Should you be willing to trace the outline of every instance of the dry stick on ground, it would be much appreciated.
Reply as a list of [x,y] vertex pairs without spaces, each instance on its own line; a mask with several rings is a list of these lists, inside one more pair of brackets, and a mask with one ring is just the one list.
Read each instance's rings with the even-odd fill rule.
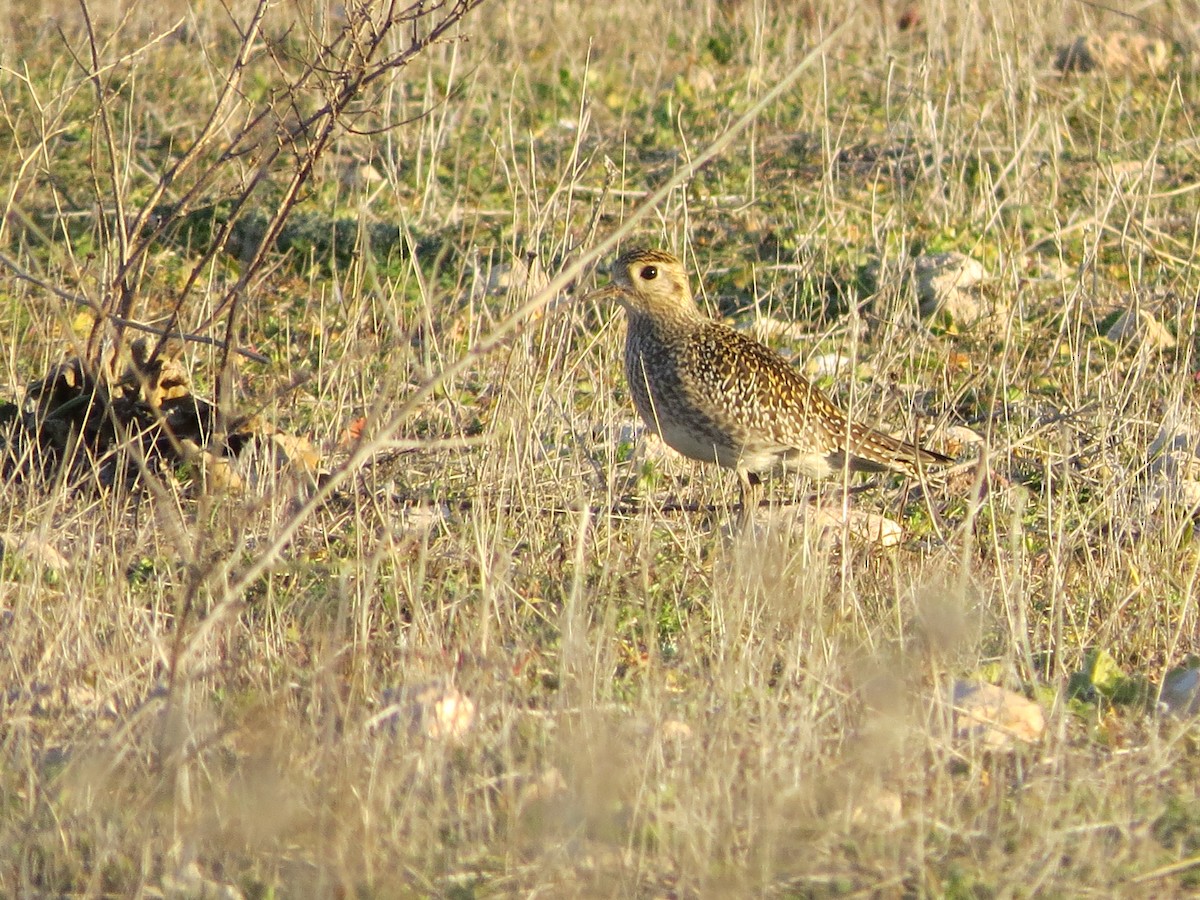
[[[83,295],[70,292],[60,288],[46,280],[30,273],[5,254],[0,253],[0,265],[8,269],[17,279],[25,281],[61,299],[92,311],[103,318],[105,314],[100,304]],[[173,339],[219,347],[225,347],[223,340],[203,335],[191,334],[177,331],[109,314],[106,319],[121,327],[152,334],[165,340]],[[234,352],[252,361],[269,365],[270,359],[264,355],[239,346],[234,348]]]
[[[259,1],[243,34],[238,53],[225,79],[223,89],[196,139],[183,155],[162,177],[130,227],[131,233],[143,236],[123,262],[117,276],[120,284],[127,284],[128,270],[140,264],[140,260],[174,223],[194,209],[216,176],[228,162],[228,150],[220,155],[216,161],[198,174],[192,185],[177,201],[172,213],[151,227],[151,217],[169,189],[200,160],[202,154],[216,139],[217,134],[231,113],[231,101],[241,94],[241,86],[252,51],[256,45],[269,4],[266,0]],[[192,267],[176,297],[170,317],[171,328],[178,321],[184,302],[217,254],[223,251],[232,232],[230,226],[236,218],[232,217],[216,233],[210,245]],[[268,107],[250,120],[232,140],[231,146],[236,146],[267,116]],[[257,175],[235,205],[235,210],[241,208],[262,180]],[[161,339],[150,355],[152,360],[162,351],[164,345]],[[133,294],[122,297],[122,303],[132,304]]]
[[[117,294],[109,303],[83,303],[100,314],[89,339],[86,360],[92,366],[97,365],[98,341],[105,321],[110,322],[118,328],[114,346],[120,347],[123,328],[134,327],[161,337],[151,356],[156,358],[168,338],[180,336],[175,326],[183,300],[188,296],[199,275],[224,244],[219,241],[214,253],[206,253],[194,267],[179,294],[167,327],[156,330],[133,322],[133,307],[140,289],[142,269],[147,251],[175,221],[189,212],[219,169],[219,163],[201,172],[191,187],[177,203],[173,214],[151,228],[150,219],[166,193],[198,161],[228,117],[231,100],[239,95],[242,76],[270,4],[263,0],[256,5],[249,24],[245,29],[238,55],[225,79],[222,91],[200,132],[182,157],[163,174],[131,221],[126,221],[123,193],[120,188],[120,174],[108,111],[108,94],[100,76],[115,65],[101,62],[95,33],[86,0],[80,0],[91,56],[90,66],[76,56],[76,64],[84,70],[95,91],[97,108],[102,122],[108,158],[107,177],[111,185],[114,213],[113,218],[118,240],[117,270],[110,286]],[[191,336],[188,340],[222,346],[218,340]],[[97,202],[103,195],[95,170],[93,180]],[[162,33],[156,40],[162,40],[177,30],[181,22]]]
[[[87,76],[96,94],[96,107],[101,128],[101,138],[107,166],[106,176],[109,182],[114,210],[112,229],[116,233],[119,259],[123,261],[129,259],[129,235],[125,222],[124,192],[121,188],[120,166],[105,84],[100,78],[103,67],[87,0],[79,0],[85,26],[91,63]],[[94,368],[98,360],[94,357],[99,348],[104,320],[98,317],[92,328],[89,343],[88,361]],[[121,284],[122,302],[114,312],[126,320],[130,317],[130,304],[123,299],[128,292],[125,284]],[[92,167],[93,189],[98,201],[103,195],[96,166]],[[101,229],[107,233],[106,219],[100,216]],[[114,359],[119,350],[119,341],[114,347]]]
[[[219,411],[223,405],[222,386],[227,380],[229,358],[228,347],[234,343],[239,301],[276,241],[304,186],[310,179],[314,165],[331,140],[352,103],[358,99],[366,87],[387,73],[404,66],[430,46],[439,41],[470,11],[484,0],[458,0],[424,36],[417,31],[417,22],[427,14],[422,3],[414,4],[401,12],[390,12],[382,23],[371,22],[365,6],[358,11],[362,19],[353,16],[335,41],[325,47],[314,62],[310,63],[296,83],[290,85],[286,98],[295,102],[299,85],[325,70],[343,38],[349,45],[348,54],[355,58],[351,65],[332,69],[347,76],[338,79],[329,99],[317,112],[302,118],[290,129],[287,142],[278,141],[260,167],[261,176],[287,146],[294,146],[299,139],[307,138],[307,146],[285,190],[276,212],[264,230],[254,254],[241,276],[216,306],[217,310],[226,309],[226,347],[220,361],[215,402]],[[413,31],[409,45],[397,54],[371,62],[383,49],[392,28],[411,22]],[[371,25],[369,37],[361,47],[356,39],[364,21]]]
[[[257,154],[255,173],[232,199],[232,208],[176,294],[165,333],[174,333],[185,303],[216,255],[223,251],[251,200],[261,192],[276,161],[289,150],[296,156],[295,169],[240,276],[215,305],[215,311],[200,327],[207,328],[224,315],[226,340],[212,342],[221,349],[220,372],[227,373],[237,322],[239,304],[276,242],[318,160],[339,128],[349,128],[344,119],[365,88],[395,69],[403,67],[435,43],[445,40],[450,30],[484,0],[465,0],[428,7],[419,2],[400,9],[391,3],[381,18],[368,6],[356,7],[336,35],[302,63],[300,72],[285,82],[280,98],[263,106],[232,136],[214,160],[194,174],[167,216],[152,219],[168,193],[196,168],[231,115],[253,52],[261,47],[262,23],[273,4],[261,0],[255,5],[217,99],[191,146],[161,177],[135,215],[127,220],[119,179],[120,172],[109,117],[110,96],[100,74],[106,70],[85,4],[82,0],[91,56],[90,66],[77,59],[93,84],[107,150],[105,179],[111,186],[117,258],[111,301],[101,305],[109,315],[100,319],[92,341],[106,319],[117,325],[119,347],[121,330],[134,316],[148,252],[177,222],[197,210],[230,162],[251,153]],[[301,114],[300,93],[325,76],[325,102],[314,112]],[[411,25],[411,38],[402,50],[390,51],[387,45],[397,32]],[[290,61],[273,44],[267,45],[282,72]],[[217,378],[216,406],[224,409],[222,387],[229,378]],[[104,195],[97,171],[92,174],[97,200]],[[424,34],[417,27],[421,21],[438,16]],[[166,340],[162,337],[150,355],[156,359]]]
[[[605,516],[620,518],[636,515],[651,508],[654,513],[667,515],[701,513],[708,515],[717,514],[727,510],[724,505],[713,503],[671,501],[651,506],[636,499],[611,504],[569,505],[542,507],[539,511],[548,515],[566,515],[577,516],[585,510],[594,518]],[[867,482],[823,493],[819,496],[838,502],[843,498],[868,491],[878,486],[878,480],[874,479]],[[385,463],[406,453],[428,452],[431,446],[418,441],[404,442],[404,449],[397,451],[391,449],[389,441],[389,451]],[[457,500],[439,501],[440,506],[456,512],[466,512],[476,507],[476,501],[468,496]],[[783,499],[777,502],[782,508],[811,503],[819,495],[814,494]],[[432,444],[435,449],[465,450],[480,446],[482,442],[451,444],[443,440]],[[429,505],[421,501],[406,499],[398,505],[405,510],[418,510]],[[507,514],[518,509],[514,504],[499,505],[500,512]]]
[[[398,11],[393,3],[381,22],[371,19],[369,6],[358,7],[350,12],[350,20],[333,41],[320,47],[314,59],[306,60],[299,75],[287,84],[282,103],[290,103],[294,114],[280,117],[287,124],[277,141],[258,140],[254,147],[264,152],[253,177],[236,201],[234,210],[186,281],[177,301],[175,315],[203,269],[229,238],[235,221],[285,150],[292,149],[298,160],[280,201],[236,283],[223,294],[209,323],[222,313],[227,319],[213,402],[220,416],[224,415],[231,376],[231,350],[236,347],[236,328],[240,301],[252,279],[256,277],[279,236],[319,158],[365,88],[394,70],[402,67],[443,37],[483,0],[457,0],[450,7],[440,3],[429,9],[421,1]],[[167,697],[174,698],[180,664],[195,638],[185,647],[187,628],[197,597],[207,578],[191,581],[184,589],[170,657]],[[301,87],[323,76],[330,76],[324,104],[315,112],[304,116],[298,112]],[[212,174],[233,159],[252,130],[244,128],[200,179]],[[404,49],[389,55],[385,44],[394,30],[411,24],[411,39]],[[317,506],[304,506],[287,537],[276,546],[272,561],[299,525]],[[435,10],[441,15],[424,34],[418,28],[419,22]],[[279,107],[272,102],[255,117],[255,123],[266,121]],[[256,30],[268,4],[263,0],[257,6],[252,30]],[[246,40],[237,67],[239,75],[248,44]],[[275,56],[280,71],[286,69],[286,59]],[[144,253],[150,239],[144,240],[138,251]],[[316,495],[324,500],[329,491],[322,489]],[[129,261],[134,255],[123,254],[123,260]],[[168,713],[175,705],[168,699]],[[197,197],[197,185],[189,196]],[[172,721],[169,713],[163,723]]]
[[[237,608],[241,597],[261,577],[276,564],[302,524],[314,514],[335,491],[375,455],[425,399],[441,385],[515,337],[532,315],[548,306],[560,292],[634,230],[635,226],[700,168],[719,155],[795,82],[803,72],[815,63],[845,30],[853,17],[846,18],[818,43],[792,70],[700,154],[646,198],[612,234],[568,264],[526,303],[497,324],[487,337],[420,387],[394,412],[371,439],[362,441],[346,461],[283,523],[275,537],[237,577],[230,577],[235,563],[231,558],[216,576],[229,581],[211,611],[173,655],[170,665],[173,673],[186,662],[195,648],[202,645],[210,632]],[[384,401],[381,397],[372,412],[379,413]]]

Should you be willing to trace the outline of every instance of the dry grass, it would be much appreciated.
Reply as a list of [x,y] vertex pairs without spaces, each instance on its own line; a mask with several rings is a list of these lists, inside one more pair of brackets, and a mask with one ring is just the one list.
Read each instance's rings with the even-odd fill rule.
[[[220,882],[251,896],[841,896],[1185,895],[1194,888],[1200,832],[1196,742],[1190,725],[1157,716],[1139,690],[1196,650],[1198,555],[1187,511],[1146,503],[1149,447],[1161,423],[1194,420],[1196,71],[1188,52],[1192,3],[1155,3],[1132,21],[1089,4],[929,2],[916,29],[898,31],[893,6],[866,4],[828,50],[704,168],[688,167],[830,31],[844,3],[483,4],[466,17],[459,40],[439,43],[374,89],[353,130],[337,131],[293,212],[315,223],[253,274],[237,331],[271,363],[239,362],[230,403],[319,443],[344,480],[318,504],[272,473],[245,495],[201,494],[185,470],[100,489],[66,476],[4,478],[0,510],[0,885],[6,895],[210,896]],[[801,359],[839,351],[864,367],[827,385],[845,404],[896,429],[968,423],[985,437],[998,481],[977,506],[965,485],[916,498],[890,482],[851,501],[904,522],[906,543],[889,551],[794,524],[730,538],[731,476],[655,454],[638,436],[618,363],[622,331],[612,309],[560,304],[496,342],[547,277],[632,220],[635,241],[680,251],[713,314],[798,320],[812,338],[781,348]],[[90,8],[112,69],[117,186],[99,185],[96,96],[68,51],[84,46],[74,11],[53,27],[33,15],[0,45],[2,253],[49,284],[103,301],[117,252],[97,203],[116,192],[134,210],[216,101],[250,6],[194,13],[181,3],[133,4],[126,18],[96,2]],[[999,756],[954,739],[929,702],[959,676],[987,677],[1041,699],[1050,723],[1042,744]],[[90,321],[61,299],[0,269],[6,399],[89,335]],[[994,273],[985,298],[1008,310],[977,328],[932,332],[916,322],[901,270],[915,252],[969,252]],[[1058,77],[1052,49],[1083,27],[1143,28],[1181,42],[1169,77]],[[153,245],[136,314],[156,320],[205,250],[203,230]],[[1166,351],[1118,345],[1099,335],[1112,313],[1140,303],[1173,329],[1179,345]],[[247,261],[224,252],[203,266],[178,327],[198,331]],[[474,725],[456,739],[411,713],[427,688],[474,702]],[[336,28],[335,11],[273,7],[263,46],[305,48],[295,21]],[[1128,676],[1110,694],[1067,691],[1091,651],[1105,650]],[[271,96],[278,64],[255,54],[234,118]],[[202,393],[214,393],[220,348],[188,343],[184,358]],[[210,199],[226,200],[255,170],[242,158],[221,166]],[[351,453],[340,436],[361,415],[378,455]],[[48,567],[16,543],[33,535],[66,558]],[[868,261],[883,267],[872,303],[858,306]],[[677,174],[682,184],[650,209],[641,200]],[[354,247],[321,245],[340,218]],[[1147,160],[1158,163],[1153,180],[1115,174]],[[395,245],[363,240],[378,225],[396,227]],[[287,155],[265,177],[282,187],[291,173]],[[797,488],[779,480],[771,495],[788,502]]]

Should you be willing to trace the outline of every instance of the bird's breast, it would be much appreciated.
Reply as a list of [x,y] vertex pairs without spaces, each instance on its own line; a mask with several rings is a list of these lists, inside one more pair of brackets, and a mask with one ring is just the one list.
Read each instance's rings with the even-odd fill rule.
[[735,465],[736,454],[729,444],[730,435],[712,420],[711,411],[704,409],[688,386],[688,381],[681,369],[681,351],[666,340],[646,329],[634,328],[632,321],[626,344],[625,371],[632,399],[640,416],[649,428],[660,436],[666,444],[687,457],[731,467]]

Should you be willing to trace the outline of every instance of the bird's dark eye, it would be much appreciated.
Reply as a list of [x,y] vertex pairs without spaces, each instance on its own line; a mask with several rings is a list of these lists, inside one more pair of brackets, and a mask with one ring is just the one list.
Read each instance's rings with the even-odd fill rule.
[[640,277],[644,280],[652,280],[656,278],[658,274],[658,270],[656,266],[648,265],[642,268],[640,272]]

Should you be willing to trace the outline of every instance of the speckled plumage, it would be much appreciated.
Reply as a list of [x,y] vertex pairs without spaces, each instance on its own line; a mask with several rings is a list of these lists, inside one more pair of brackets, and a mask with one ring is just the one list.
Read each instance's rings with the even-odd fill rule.
[[915,474],[919,467],[950,462],[949,458],[850,421],[825,395],[775,352],[745,335],[706,317],[695,304],[683,266],[670,254],[655,250],[632,250],[618,258],[612,268],[612,284],[600,292],[619,301],[627,313],[625,371],[636,408],[645,422],[670,446],[686,456],[736,470],[742,486],[743,511],[756,505],[759,476],[778,468],[792,469],[814,478],[824,478],[848,466],[851,471],[897,471]]

